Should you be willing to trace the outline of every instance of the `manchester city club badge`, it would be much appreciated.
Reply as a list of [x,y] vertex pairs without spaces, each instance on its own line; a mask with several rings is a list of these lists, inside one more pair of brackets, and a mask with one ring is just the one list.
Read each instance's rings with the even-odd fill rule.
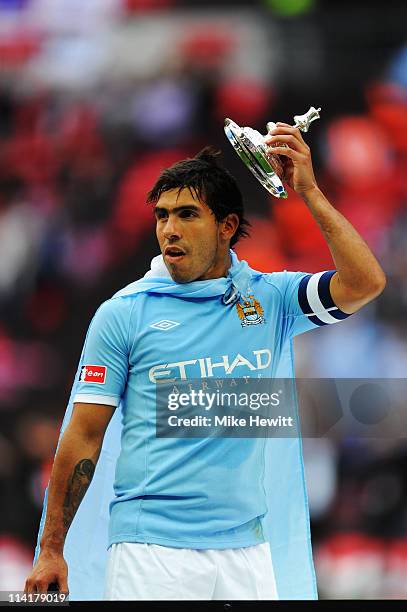
[[240,319],[242,327],[252,325],[257,325],[265,322],[264,311],[259,301],[255,299],[253,295],[249,295],[247,298],[240,301],[236,304],[237,312]]

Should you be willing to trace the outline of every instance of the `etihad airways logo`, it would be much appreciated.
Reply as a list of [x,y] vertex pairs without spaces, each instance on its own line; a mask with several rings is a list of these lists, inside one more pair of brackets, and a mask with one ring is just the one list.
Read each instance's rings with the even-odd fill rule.
[[[271,364],[271,352],[268,348],[251,351],[253,356],[249,359],[243,356],[239,353],[231,360],[228,355],[223,355],[220,361],[214,362],[213,357],[202,357],[194,359],[157,365],[153,366],[149,371],[149,378],[152,383],[165,383],[174,382],[177,380],[186,380],[189,378],[198,378],[195,366],[198,364],[201,378],[206,378],[231,374],[238,368],[243,367],[253,371],[266,369]],[[235,375],[239,376],[238,371]]]

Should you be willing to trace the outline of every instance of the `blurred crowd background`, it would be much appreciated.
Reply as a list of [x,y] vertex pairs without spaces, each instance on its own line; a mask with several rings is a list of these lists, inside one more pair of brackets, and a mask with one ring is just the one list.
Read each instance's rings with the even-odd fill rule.
[[[305,137],[312,149],[316,176],[323,191],[363,236],[384,267],[389,282],[382,296],[340,325],[305,334],[296,339],[296,372],[299,377],[333,377],[404,378],[407,371],[407,114],[407,4],[401,3],[300,0],[227,1],[133,0],[0,0],[0,590],[21,589],[31,563],[43,498],[61,423],[88,323],[99,304],[124,285],[143,275],[156,251],[153,214],[144,197],[161,169],[211,143],[223,151],[223,163],[237,178],[245,197],[253,237],[238,244],[237,252],[256,269],[317,272],[335,267],[320,232],[302,201],[292,191],[284,202],[269,197],[239,160],[223,134],[224,117],[264,132],[267,120],[290,122],[312,105],[322,107],[321,118]],[[387,438],[304,439],[315,561],[321,598],[394,598],[407,596],[407,447],[404,438],[395,435]]]

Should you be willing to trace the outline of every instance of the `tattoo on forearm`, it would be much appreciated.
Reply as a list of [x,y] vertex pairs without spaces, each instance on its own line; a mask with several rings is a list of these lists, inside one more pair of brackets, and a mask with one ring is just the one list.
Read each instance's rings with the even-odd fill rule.
[[77,510],[81,502],[92,479],[95,469],[95,465],[91,459],[82,459],[75,467],[71,478],[68,483],[67,489],[64,500],[63,509],[63,523],[66,534],[71,524]]

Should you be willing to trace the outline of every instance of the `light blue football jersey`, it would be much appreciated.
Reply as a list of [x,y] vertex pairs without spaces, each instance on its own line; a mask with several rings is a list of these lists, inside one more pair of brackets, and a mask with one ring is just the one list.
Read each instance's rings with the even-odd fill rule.
[[94,315],[85,343],[79,380],[73,401],[118,406],[121,401],[122,419],[121,448],[115,471],[114,498],[110,504],[109,544],[121,542],[144,542],[176,547],[201,549],[251,546],[266,540],[263,518],[268,510],[264,485],[265,438],[157,438],[155,426],[156,410],[156,384],[194,379],[232,379],[246,377],[290,377],[292,373],[284,358],[294,335],[342,320],[348,316],[335,307],[328,287],[334,270],[311,274],[300,272],[259,273],[247,268],[249,280],[247,295],[226,301],[223,294],[197,296],[196,291],[211,285],[209,280],[181,285],[182,294],[156,290],[133,292],[133,285],[103,303]]
[[[181,284],[173,282],[160,256],[156,257],[144,277],[121,290],[99,308],[88,330],[60,433],[60,439],[71,418],[75,400],[118,406],[107,428],[94,476],[66,537],[64,555],[67,565],[70,600],[99,600],[103,598],[108,544],[129,532],[125,540],[152,541],[157,538],[168,545],[179,546],[181,541],[199,542],[193,546],[240,546],[239,542],[269,541],[279,599],[317,599],[317,593],[311,546],[309,516],[300,435],[256,440],[184,440],[155,442],[151,424],[155,398],[151,390],[168,376],[183,379],[198,375],[202,381],[249,376],[294,377],[293,336],[316,327],[336,322],[348,316],[335,307],[329,292],[329,281],[334,271],[312,274],[284,272],[265,274],[252,270],[230,250],[232,262],[227,278]],[[45,495],[34,560],[38,558],[47,509],[48,488]],[[202,467],[199,478],[191,466]],[[298,423],[296,399],[294,394],[294,412]]]

